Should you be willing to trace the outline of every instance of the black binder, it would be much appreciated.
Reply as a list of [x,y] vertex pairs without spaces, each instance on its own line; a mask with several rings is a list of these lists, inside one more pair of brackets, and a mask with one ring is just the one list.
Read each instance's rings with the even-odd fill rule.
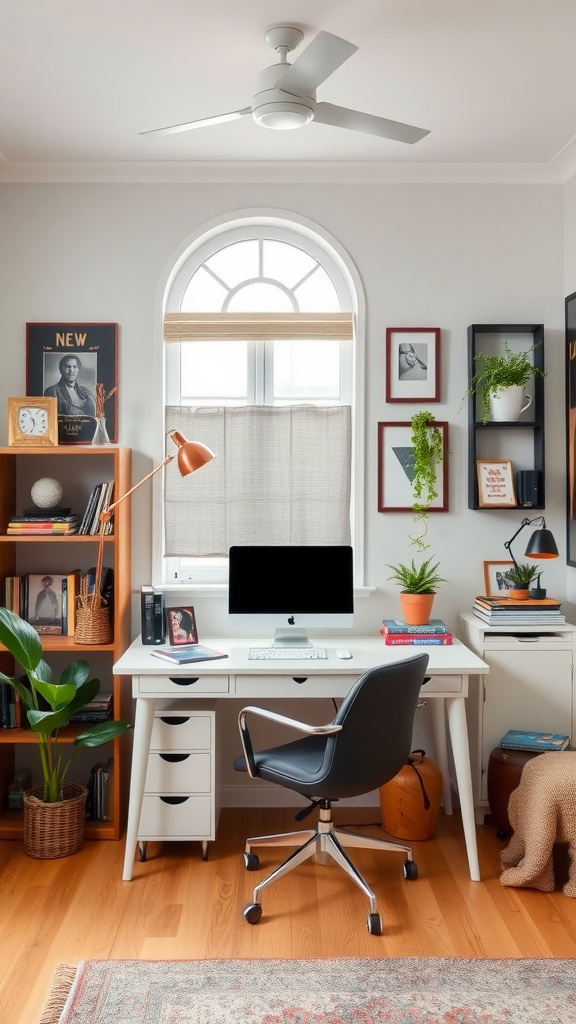
[[147,645],[158,645],[164,643],[165,637],[164,595],[155,591],[151,585],[142,585],[141,590],[141,626],[142,644]]

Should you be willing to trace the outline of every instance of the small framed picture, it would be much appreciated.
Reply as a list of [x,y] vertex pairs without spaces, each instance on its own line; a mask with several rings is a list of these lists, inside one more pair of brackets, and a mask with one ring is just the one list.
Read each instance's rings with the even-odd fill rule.
[[167,634],[170,646],[179,646],[187,644],[198,644],[198,639],[194,608],[190,606],[184,607],[177,606],[173,607],[167,607],[165,611]]
[[477,460],[477,471],[479,498],[479,507],[484,508],[489,507],[498,508],[515,507],[517,503],[511,461],[507,460]]
[[387,328],[385,360],[386,366],[386,402],[440,402],[440,328]]
[[491,597],[506,596],[506,593],[516,585],[508,577],[507,573],[514,565],[513,561],[484,561],[484,596]]
[[[378,512],[401,511],[413,512],[415,498],[413,489],[414,471],[412,433],[411,422],[379,422],[378,427]],[[443,445],[443,458],[436,466],[436,487],[437,497],[428,508],[427,512],[448,512],[448,422],[434,421],[433,426],[441,430]]]
[[27,591],[23,604],[26,614],[22,616],[34,627],[39,634],[60,634],[64,633],[63,624],[62,582],[66,578],[66,574],[48,573],[50,574],[27,574]]

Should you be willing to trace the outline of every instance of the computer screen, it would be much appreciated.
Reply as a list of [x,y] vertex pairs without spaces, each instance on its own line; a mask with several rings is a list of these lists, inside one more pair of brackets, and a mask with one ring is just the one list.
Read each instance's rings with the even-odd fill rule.
[[295,546],[247,546],[231,546],[229,553],[229,614],[236,617],[235,624],[248,627],[254,636],[269,636],[272,643],[291,647],[310,646],[306,630],[316,628],[344,628],[353,626],[354,602],[353,571],[353,552],[351,546]]

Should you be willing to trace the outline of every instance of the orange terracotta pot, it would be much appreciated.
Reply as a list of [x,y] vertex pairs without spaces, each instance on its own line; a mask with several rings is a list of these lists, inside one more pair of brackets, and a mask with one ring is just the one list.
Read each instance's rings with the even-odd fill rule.
[[403,618],[406,623],[412,625],[424,625],[429,623],[435,593],[430,593],[412,594],[407,592],[400,592],[400,599],[402,608]]
[[527,600],[529,597],[529,589],[510,588],[509,593],[510,598],[517,600]]

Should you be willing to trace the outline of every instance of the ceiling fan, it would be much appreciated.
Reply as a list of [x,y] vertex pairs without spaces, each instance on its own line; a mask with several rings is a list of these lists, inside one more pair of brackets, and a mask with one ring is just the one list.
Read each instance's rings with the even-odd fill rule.
[[279,62],[264,69],[258,79],[255,95],[250,106],[230,112],[140,133],[146,135],[177,133],[237,119],[251,114],[259,126],[280,130],[288,130],[302,127],[312,121],[371,134],[379,137],[412,144],[429,134],[428,130],[329,103],[316,101],[316,89],[357,50],[356,46],[328,32],[320,31],[292,65],[287,62],[287,54],[296,48],[303,39],[303,32],[296,28],[287,26],[275,26],[265,33],[266,42],[279,54]]

